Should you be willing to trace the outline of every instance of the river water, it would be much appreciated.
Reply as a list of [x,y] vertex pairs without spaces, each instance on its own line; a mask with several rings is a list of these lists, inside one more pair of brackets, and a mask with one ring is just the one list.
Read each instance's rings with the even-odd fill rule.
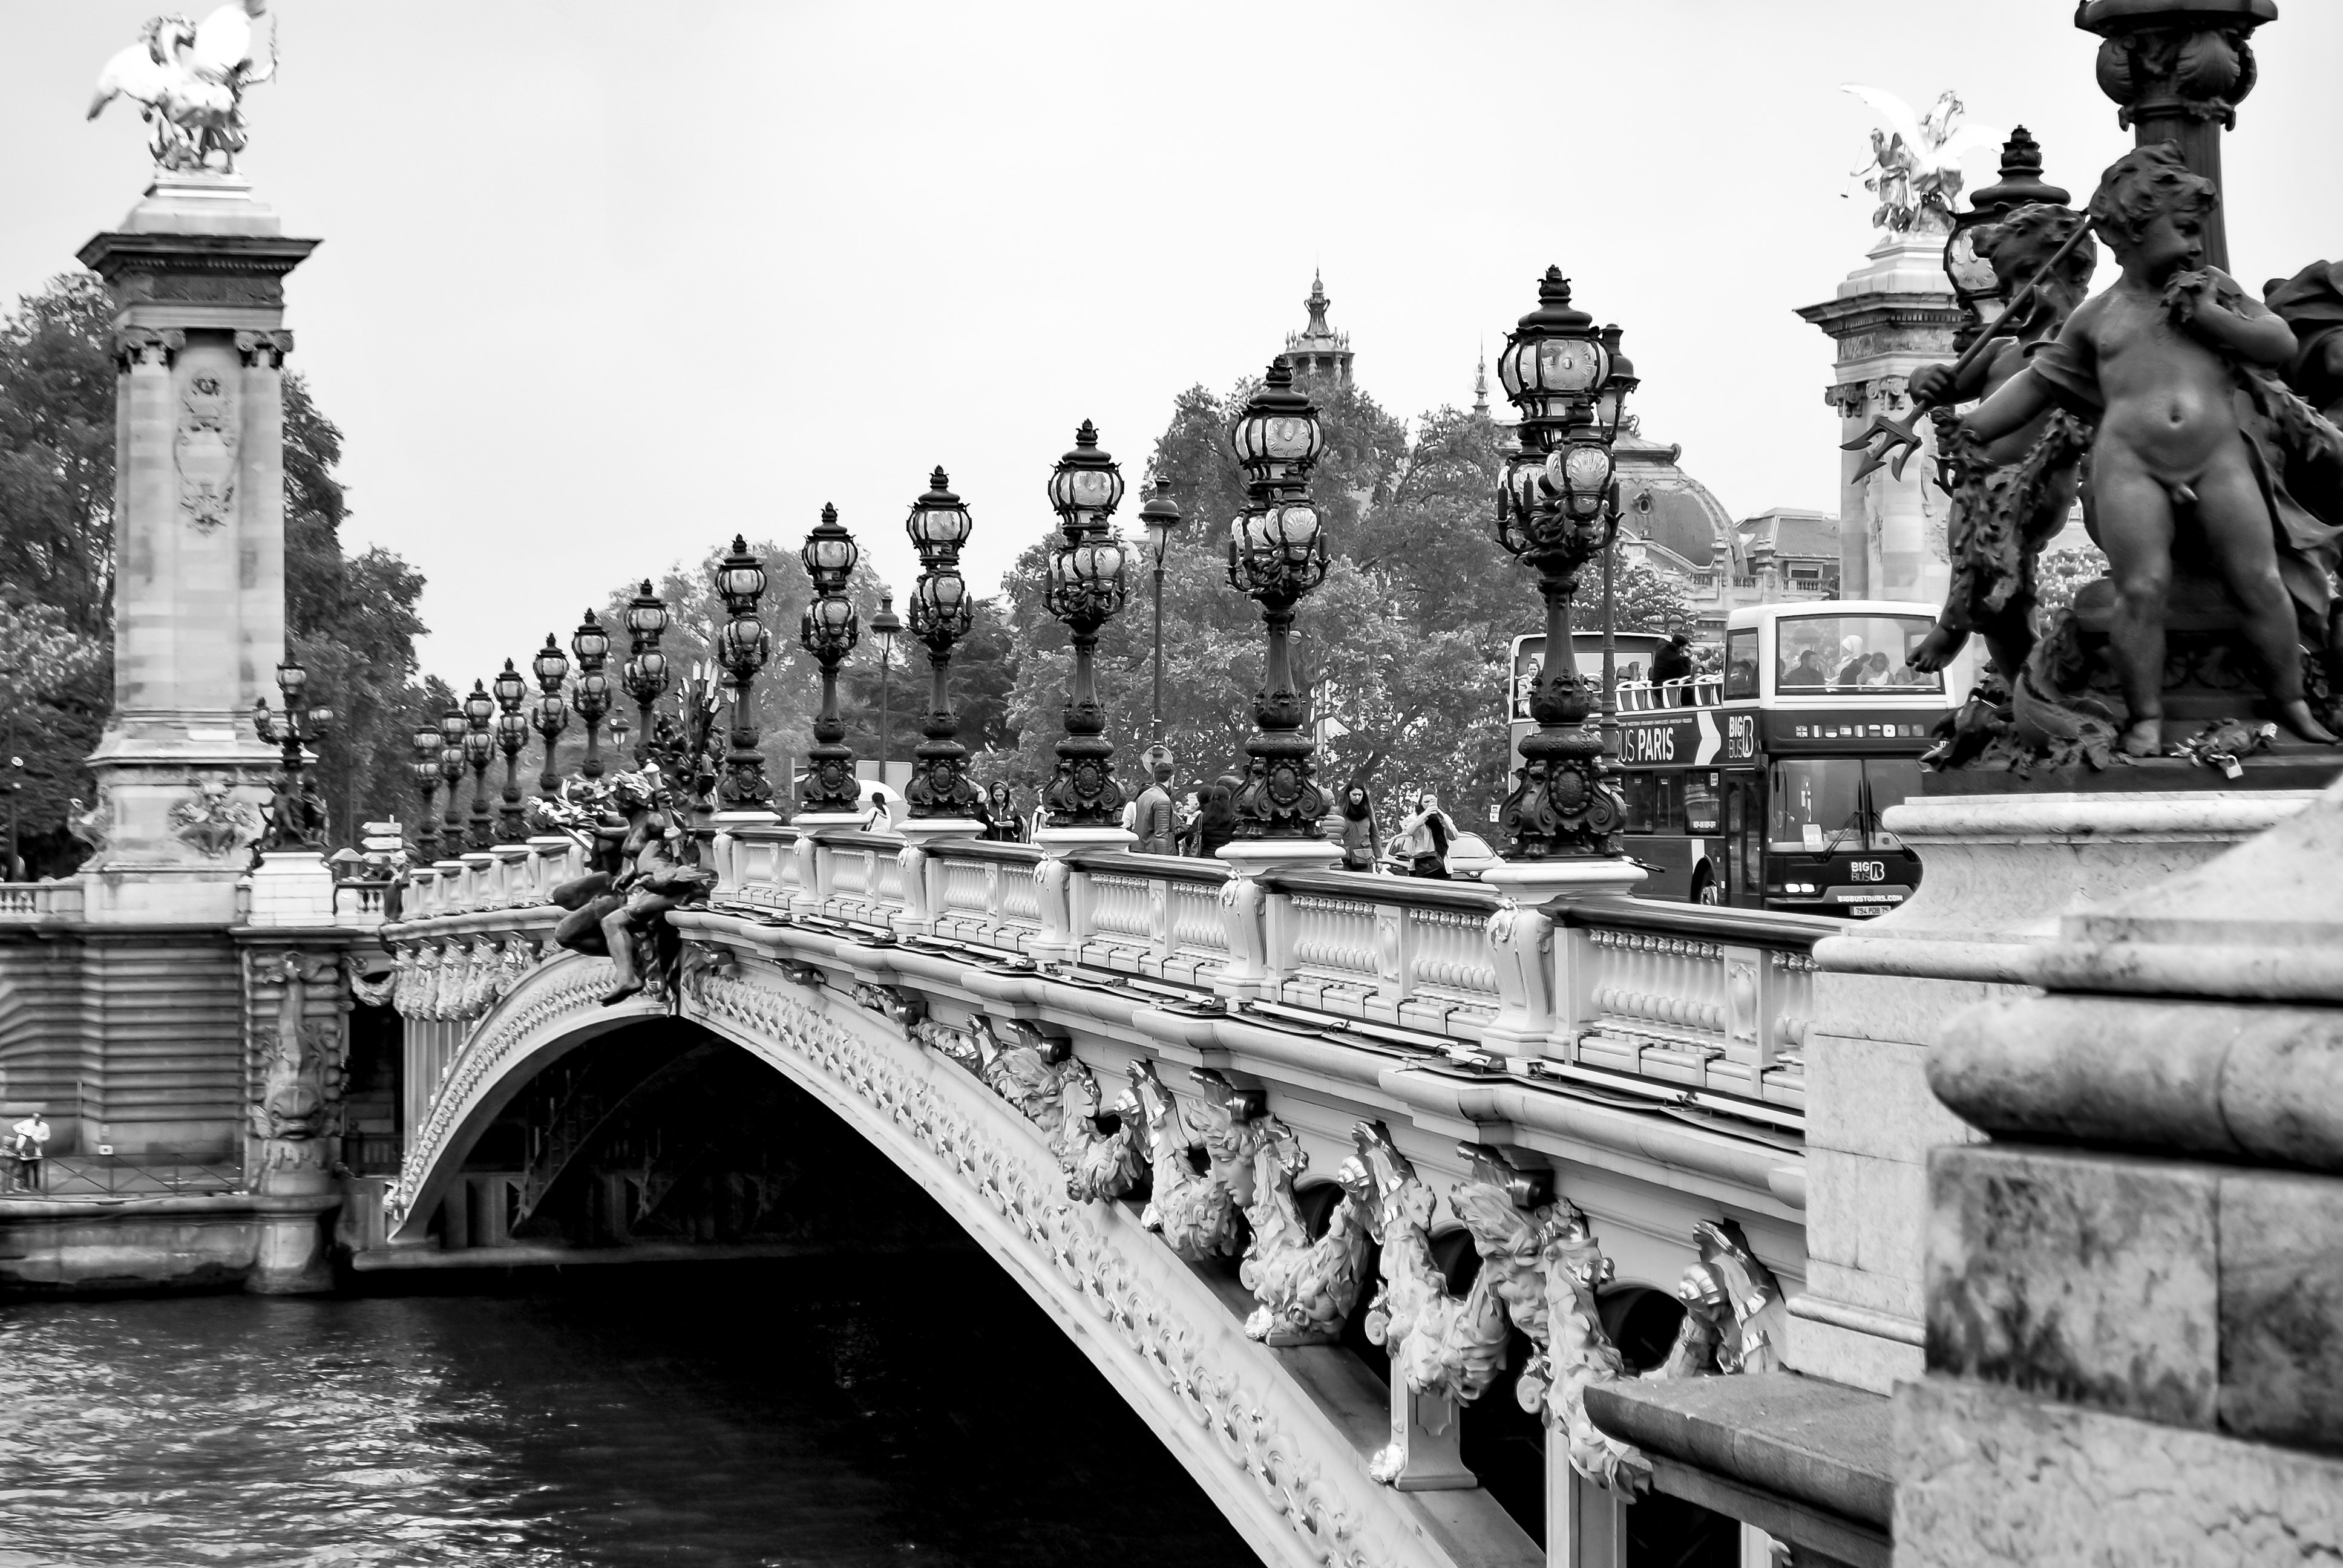
[[630,1565],[1097,1564],[1207,1568],[1256,1562],[1200,1490],[1043,1314],[982,1258],[954,1256],[747,1268],[692,1264],[649,1271],[586,1270],[500,1292],[277,1300],[237,1295],[26,1304],[0,1308],[0,1568],[77,1568],[84,1564],[408,1565]]

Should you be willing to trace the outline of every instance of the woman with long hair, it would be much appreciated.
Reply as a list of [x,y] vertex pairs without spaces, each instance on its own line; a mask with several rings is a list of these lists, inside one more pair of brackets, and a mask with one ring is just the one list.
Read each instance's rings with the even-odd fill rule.
[[995,781],[988,789],[980,811],[987,823],[982,838],[994,841],[1014,842],[1021,839],[1021,823],[1011,790],[1005,782]]
[[1445,859],[1458,830],[1453,819],[1442,809],[1434,794],[1427,790],[1417,796],[1417,812],[1408,819],[1394,844],[1395,850],[1408,859],[1407,876],[1434,879],[1450,879]]
[[1353,784],[1344,789],[1341,808],[1342,869],[1357,872],[1374,873],[1383,850],[1369,793],[1363,785]]

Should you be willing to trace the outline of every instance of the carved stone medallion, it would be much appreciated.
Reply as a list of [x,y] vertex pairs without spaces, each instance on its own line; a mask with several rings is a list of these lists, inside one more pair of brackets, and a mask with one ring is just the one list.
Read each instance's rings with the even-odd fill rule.
[[201,369],[190,377],[182,399],[183,407],[175,445],[181,511],[197,530],[207,534],[227,521],[234,501],[239,443],[236,394],[227,379],[216,370]]

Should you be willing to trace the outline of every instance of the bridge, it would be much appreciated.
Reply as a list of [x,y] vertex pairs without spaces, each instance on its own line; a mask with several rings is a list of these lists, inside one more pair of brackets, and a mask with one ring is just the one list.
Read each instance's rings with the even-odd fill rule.
[[[1778,1365],[1785,1294],[1805,1280],[1804,1055],[1821,920],[1598,896],[1524,907],[1483,888],[1292,869],[1247,878],[1215,861],[792,827],[769,819],[719,824],[710,900],[669,916],[683,940],[673,983],[606,1006],[611,962],[555,948],[553,890],[587,869],[574,842],[543,839],[417,869],[380,938],[392,963],[368,991],[403,1020],[405,1159],[341,1220],[357,1270],[681,1251],[689,1239],[736,1251],[799,1231],[760,1149],[735,1170],[709,1166],[705,1144],[744,1152],[711,1107],[653,1141],[633,1107],[673,1107],[686,1081],[745,1055],[878,1151],[1041,1302],[1272,1562],[1542,1562],[1531,1534],[1624,1550],[1630,1529],[1695,1528],[1634,1497],[1650,1464],[1588,1421],[1584,1385],[1642,1372],[1679,1378]],[[1499,1474],[1483,1489],[1470,1459],[1486,1452]]]

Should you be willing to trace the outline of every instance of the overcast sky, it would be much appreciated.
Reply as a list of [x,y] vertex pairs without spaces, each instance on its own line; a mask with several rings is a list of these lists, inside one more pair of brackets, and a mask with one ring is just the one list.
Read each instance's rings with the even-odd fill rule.
[[[249,175],[294,234],[325,239],[287,289],[298,367],[346,434],[351,542],[394,548],[427,574],[426,667],[462,685],[574,622],[608,588],[742,532],[797,540],[830,499],[899,586],[915,573],[900,523],[932,465],[946,465],[977,519],[967,566],[980,588],[1050,522],[1042,486],[1081,418],[1093,417],[1134,485],[1177,391],[1257,372],[1293,327],[1318,265],[1366,388],[1401,416],[1470,398],[1475,353],[1534,305],[1536,275],[1559,261],[1588,310],[1625,326],[1644,424],[1736,513],[1837,502],[1829,340],[1790,312],[1827,297],[1869,246],[1868,204],[1847,175],[1867,159],[1869,115],[1839,84],[1875,83],[1923,107],[1948,85],[1993,129],[2026,123],[2078,198],[2130,141],[2091,79],[2094,40],[2072,28],[2070,0],[1634,0],[1090,3],[657,4],[278,0],[282,75],[249,94]],[[148,166],[135,111],[82,123],[94,76],[158,0],[13,0],[0,10],[0,144],[11,148],[0,293],[34,290],[138,199]],[[2342,5],[2285,0],[2226,155],[2235,270],[2251,285],[2343,250]]]

